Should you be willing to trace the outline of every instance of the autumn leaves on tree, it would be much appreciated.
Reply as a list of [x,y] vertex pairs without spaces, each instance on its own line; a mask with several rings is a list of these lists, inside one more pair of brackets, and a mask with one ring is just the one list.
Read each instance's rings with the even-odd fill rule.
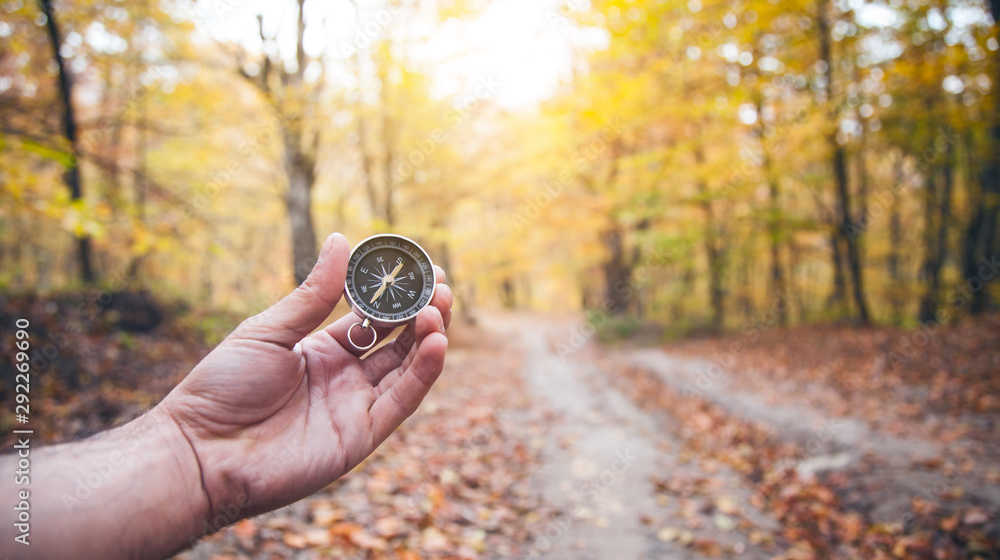
[[[531,106],[509,107],[497,102],[495,90],[517,85],[470,73],[452,84],[440,70],[470,53],[434,59],[435,37],[458,22],[474,22],[485,12],[475,2],[344,4],[353,17],[342,40],[319,41],[331,22],[304,0],[295,0],[284,19],[261,15],[239,40],[217,33],[214,21],[239,14],[228,4],[225,14],[188,14],[130,1],[108,9],[96,3],[25,2],[3,7],[3,118],[4,233],[27,244],[4,246],[4,285],[90,283],[121,271],[143,284],[160,282],[214,305],[246,307],[246,279],[254,277],[252,299],[266,301],[309,272],[322,231],[406,231],[448,260],[462,302],[541,308],[589,308],[622,318],[670,323],[675,329],[735,329],[782,297],[794,296],[799,306],[779,319],[784,324],[847,318],[859,324],[938,321],[938,314],[982,313],[995,301],[995,287],[981,270],[998,252],[1000,116],[995,90],[1000,78],[996,3],[899,2],[872,4],[779,0],[737,4],[699,0],[566,2],[547,11],[537,30],[573,46],[563,85]],[[471,94],[480,83],[499,84],[481,96]],[[67,233],[29,237],[30,231]]]

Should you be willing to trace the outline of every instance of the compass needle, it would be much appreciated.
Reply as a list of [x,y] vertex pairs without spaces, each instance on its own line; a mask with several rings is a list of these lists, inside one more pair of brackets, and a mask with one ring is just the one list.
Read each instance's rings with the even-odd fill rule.
[[388,285],[384,280],[382,284],[375,293],[369,303],[372,304],[384,293]]

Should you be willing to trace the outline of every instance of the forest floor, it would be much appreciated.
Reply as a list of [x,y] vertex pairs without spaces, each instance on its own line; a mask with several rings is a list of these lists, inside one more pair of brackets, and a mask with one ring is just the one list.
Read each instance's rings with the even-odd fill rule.
[[[745,332],[660,346],[600,345],[591,326],[580,318],[483,313],[477,326],[454,324],[445,372],[420,409],[370,458],[342,480],[289,507],[239,523],[205,539],[176,558],[186,560],[246,558],[548,558],[552,559],[741,558],[1000,558],[1000,315],[921,332],[822,326]],[[187,325],[170,321],[148,334],[125,334],[98,321],[70,339],[38,379],[45,397],[31,414],[51,442],[75,438],[128,419],[156,402],[210,349]],[[0,300],[0,319],[26,315],[57,339],[68,302]],[[0,332],[3,353],[12,336]],[[11,418],[0,417],[4,434]]]

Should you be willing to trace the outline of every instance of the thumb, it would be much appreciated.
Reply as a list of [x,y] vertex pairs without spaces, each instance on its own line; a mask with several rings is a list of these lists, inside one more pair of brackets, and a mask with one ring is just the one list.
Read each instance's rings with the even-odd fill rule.
[[338,233],[333,233],[325,240],[316,264],[304,282],[288,295],[268,309],[247,321],[237,331],[240,337],[274,343],[290,349],[314,330],[328,317],[342,297],[350,248],[346,238]]

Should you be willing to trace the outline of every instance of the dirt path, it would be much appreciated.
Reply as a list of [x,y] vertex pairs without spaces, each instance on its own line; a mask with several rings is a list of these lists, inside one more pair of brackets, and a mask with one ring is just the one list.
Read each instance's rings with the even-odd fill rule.
[[[781,525],[754,507],[752,517],[734,513],[731,504],[747,504],[756,489],[746,478],[717,463],[706,463],[687,455],[672,426],[668,410],[654,417],[620,392],[612,383],[622,365],[652,372],[681,395],[689,391],[738,419],[764,426],[780,441],[797,444],[803,451],[794,466],[802,479],[828,472],[848,472],[856,491],[845,501],[878,522],[893,523],[906,518],[916,496],[941,504],[966,491],[985,504],[1000,505],[1000,488],[973,472],[947,478],[941,471],[920,466],[933,461],[950,461],[964,441],[945,442],[899,437],[872,428],[868,421],[848,415],[830,416],[791,400],[776,403],[772,396],[783,391],[795,394],[803,388],[762,387],[760,391],[739,390],[732,378],[748,372],[725,371],[704,359],[677,356],[656,348],[603,349],[592,340],[579,340],[584,323],[531,316],[497,316],[484,318],[483,328],[504,336],[524,362],[519,371],[538,406],[550,408],[558,417],[548,428],[543,449],[543,465],[535,475],[535,486],[547,503],[565,513],[535,536],[535,554],[545,558],[700,558],[711,557],[770,558],[781,551],[750,536],[774,534]],[[670,489],[662,487],[663,480],[673,481]],[[818,383],[809,391],[825,389]]]
[[[732,425],[691,426],[699,411],[685,391],[694,391],[700,404],[716,405],[732,423],[761,425],[783,446],[790,441],[808,452],[795,458],[801,475],[843,470],[853,485],[842,506],[883,523],[898,522],[918,494],[940,503],[960,485],[980,503],[1000,504],[1000,487],[976,481],[975,471],[944,480],[941,470],[921,468],[913,461],[945,456],[958,444],[899,438],[875,430],[857,417],[826,417],[795,399],[772,399],[777,391],[799,396],[822,387],[758,387],[733,376],[749,373],[720,371],[703,359],[678,356],[658,349],[623,348],[611,351],[579,335],[587,330],[580,319],[533,315],[483,314],[479,326],[454,332],[445,374],[419,410],[359,471],[304,500],[261,518],[246,520],[203,541],[180,558],[213,560],[221,558],[528,558],[598,560],[743,558],[754,560],[780,556],[801,517],[785,518],[786,527],[773,518],[775,508],[761,506],[761,490],[746,471],[696,445]],[[668,387],[677,398],[648,405],[642,397]],[[712,448],[744,452],[724,438]],[[622,374],[630,367],[649,375],[641,378]],[[656,380],[657,386],[648,390],[635,380]]]
[[620,363],[645,368],[655,372],[666,382],[678,390],[696,392],[701,397],[746,420],[764,423],[774,428],[782,439],[798,442],[809,446],[809,456],[796,467],[800,474],[807,476],[823,470],[843,468],[859,460],[869,453],[874,453],[896,464],[907,463],[940,455],[942,450],[939,444],[924,440],[899,438],[872,430],[866,422],[855,418],[826,416],[815,410],[804,406],[766,402],[758,394],[735,391],[730,385],[730,378],[734,373],[721,369],[708,360],[674,356],[662,350],[649,348],[614,352],[614,359]]
[[[553,349],[574,327],[571,321],[547,321],[515,316],[486,317],[483,328],[504,336],[522,359],[521,375],[537,403],[554,411],[557,418],[548,428],[543,449],[544,464],[540,467],[533,482],[546,501],[564,513],[546,524],[534,537],[533,556],[552,559],[586,559],[705,558],[711,555],[699,553],[698,542],[719,544],[741,553],[741,558],[770,558],[773,554],[750,545],[744,534],[733,530],[737,521],[711,513],[715,509],[707,497],[693,495],[678,501],[657,490],[652,478],[665,475],[704,478],[696,465],[681,458],[679,444],[657,421],[608,384],[608,373],[595,365],[590,347],[563,357]],[[750,493],[738,476],[722,467],[710,477],[710,484],[724,489],[734,503],[747,499]]]
[[[774,430],[781,440],[799,443],[806,451],[806,456],[795,466],[801,477],[807,477],[824,471],[835,471],[863,465],[867,473],[861,483],[881,487],[882,491],[859,500],[859,504],[872,508],[874,518],[887,522],[898,520],[908,511],[912,497],[928,495],[928,488],[940,487],[944,479],[940,472],[915,468],[915,464],[954,457],[959,449],[972,443],[965,441],[943,442],[914,438],[903,438],[875,430],[863,419],[847,416],[828,416],[806,406],[765,401],[760,394],[740,391],[732,387],[732,377],[746,372],[727,371],[708,360],[675,356],[656,348],[617,350],[611,359],[617,362],[647,369],[656,373],[664,381],[679,391],[696,391],[699,397],[722,407],[732,414],[745,420],[765,424]],[[983,480],[979,470],[946,484],[950,487],[960,483],[964,492],[970,492],[995,505],[1000,505],[1000,488]],[[776,392],[802,390],[777,387]]]

